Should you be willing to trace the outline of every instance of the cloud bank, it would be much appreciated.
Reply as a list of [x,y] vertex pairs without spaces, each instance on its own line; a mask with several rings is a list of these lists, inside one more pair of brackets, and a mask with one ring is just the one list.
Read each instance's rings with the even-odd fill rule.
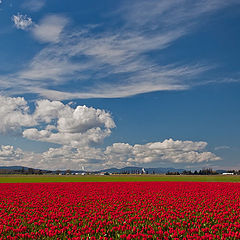
[[34,108],[29,106],[28,102],[23,98],[19,97],[15,98],[0,96],[0,132],[3,134],[17,134],[31,140],[55,143],[61,146],[57,148],[49,148],[47,152],[40,153],[26,152],[18,148],[16,149],[12,146],[1,146],[0,151],[0,165],[23,165],[32,167],[56,169],[56,167],[62,169],[70,168],[73,169],[79,169],[83,166],[90,170],[112,167],[137,166],[151,163],[160,164],[168,163],[183,164],[187,164],[200,163],[220,160],[220,158],[213,153],[206,151],[207,143],[202,141],[197,142],[168,139],[161,142],[152,142],[145,144],[139,144],[131,145],[127,143],[115,143],[102,149],[99,144],[102,143],[105,138],[111,134],[111,130],[116,126],[110,113],[104,110],[94,108],[85,106],[78,106],[74,109],[68,104],[64,104],[60,101],[40,100],[36,100]]
[[203,163],[221,160],[221,158],[210,152],[204,151],[207,144],[206,142],[202,142],[182,141],[170,139],[167,139],[162,142],[154,142],[143,145],[138,144],[134,145],[131,145],[127,143],[114,143],[113,145],[109,146],[104,149],[87,146],[82,146],[77,148],[73,148],[69,146],[64,146],[57,148],[51,148],[47,151],[42,153],[33,153],[25,152],[20,149],[15,149],[11,146],[2,146],[2,151],[0,151],[0,161],[1,165],[23,165],[41,168],[54,169],[58,168],[61,169],[81,169],[84,165],[85,169],[92,170],[115,167],[138,166],[142,166],[146,164],[154,163],[156,166],[160,165],[173,163],[176,164],[190,164]]

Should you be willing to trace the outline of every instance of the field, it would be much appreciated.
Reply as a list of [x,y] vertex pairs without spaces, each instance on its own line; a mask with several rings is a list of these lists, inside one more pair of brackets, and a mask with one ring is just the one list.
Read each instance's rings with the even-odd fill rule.
[[12,184],[4,183],[0,185],[0,239],[73,239],[77,240],[84,239],[100,239],[104,240],[127,239],[176,239],[240,239],[240,184],[236,183],[198,182],[91,182],[83,183],[16,183]]
[[240,176],[226,176],[222,175],[196,176],[190,176],[182,175],[178,176],[164,175],[116,175],[106,176],[88,175],[84,176],[74,175],[61,176],[51,175],[0,175],[0,183],[19,183],[50,182],[120,182],[153,181],[181,181],[204,182],[240,182]]
[[100,239],[104,240],[127,239],[173,239],[177,240],[198,239],[240,239],[240,182],[240,176],[225,176],[221,175],[209,176],[197,176],[141,175],[120,175],[102,176],[88,175],[84,176],[76,175],[67,175],[63,176],[49,175],[0,175],[0,240],[9,239],[13,240],[22,239],[57,239],[93,240]]

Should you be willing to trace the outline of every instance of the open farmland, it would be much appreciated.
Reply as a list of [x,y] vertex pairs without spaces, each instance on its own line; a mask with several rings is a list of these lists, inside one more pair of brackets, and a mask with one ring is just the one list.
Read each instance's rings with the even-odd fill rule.
[[96,182],[94,183],[33,183],[1,184],[0,193],[0,239],[109,239],[215,239],[240,239],[240,183],[214,183],[192,182],[132,182],[110,183]]
[[119,182],[152,181],[180,181],[203,182],[240,182],[240,176],[238,175],[227,176],[221,175],[196,176],[178,175],[174,176],[168,175],[112,175],[108,176],[90,175],[83,176],[75,175],[74,176],[70,175],[61,176],[53,175],[0,175],[0,183],[18,183],[51,182]]

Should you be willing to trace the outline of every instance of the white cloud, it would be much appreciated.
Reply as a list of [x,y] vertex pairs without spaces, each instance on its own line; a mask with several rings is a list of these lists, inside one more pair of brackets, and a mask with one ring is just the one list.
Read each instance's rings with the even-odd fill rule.
[[[177,40],[196,30],[206,17],[227,6],[237,1],[202,0],[195,3],[182,0],[160,1],[150,0],[148,1],[135,1],[130,5],[126,5],[118,11],[115,19],[122,19],[118,23],[118,30],[113,30],[106,22],[100,32],[97,26],[81,26],[81,30],[77,27],[73,29],[65,28],[68,21],[64,16],[54,15],[47,16],[32,29],[34,35],[39,41],[51,43],[45,46],[29,63],[25,68],[14,74],[7,76],[0,76],[1,89],[15,94],[24,93],[36,93],[44,97],[57,100],[77,98],[97,98],[102,97],[107,98],[124,97],[147,92],[166,90],[181,90],[190,88],[198,84],[196,78],[207,79],[200,84],[208,83],[206,72],[215,67],[210,64],[195,64],[172,62],[167,64],[163,61],[165,54],[163,50],[174,44]],[[69,87],[71,81],[74,81],[74,88]],[[67,84],[69,91],[64,90]],[[157,54],[152,54],[153,50]],[[16,88],[16,78],[18,83]],[[8,83],[6,87],[6,78]]]
[[45,17],[44,17],[40,23],[36,25],[35,26],[33,30],[33,34],[35,38],[42,42],[50,42],[57,43],[60,39],[60,35],[63,29],[66,25],[68,21],[65,17],[57,15],[49,15]]
[[105,138],[111,134],[111,130],[109,129],[103,129],[98,127],[87,130],[86,132],[80,133],[65,133],[57,131],[56,133],[48,128],[47,128],[43,130],[38,130],[37,128],[33,128],[27,129],[23,131],[23,136],[29,139],[39,141],[55,143],[65,145],[69,145],[75,147],[80,146],[84,146],[94,144],[98,144],[102,142]]
[[21,149],[17,148],[16,151],[13,146],[7,145],[3,145],[1,146],[0,147],[0,161],[7,162],[9,162],[22,159],[24,155],[24,153]]
[[129,166],[155,162],[155,163],[160,162],[186,163],[199,163],[207,161],[215,161],[221,159],[211,152],[205,152],[203,151],[207,144],[206,142],[200,142],[184,141],[168,139],[162,142],[158,142],[148,143],[144,145],[137,144],[132,146],[128,144],[120,143],[115,143],[111,146],[107,147],[104,153],[106,154],[108,161],[108,166],[115,165],[124,166],[128,165]]
[[27,15],[23,15],[18,13],[17,15],[13,15],[12,17],[12,21],[14,22],[16,28],[18,29],[27,30],[33,25],[33,22],[30,16],[29,18]]
[[204,0],[196,1],[174,0],[150,0],[148,1],[132,1],[132,7],[124,6],[118,10],[122,13],[122,17],[127,21],[129,25],[133,25],[137,27],[146,27],[151,26],[151,28],[157,28],[162,27],[164,28],[175,27],[178,25],[192,26],[192,25],[197,23],[198,18],[228,6],[232,4],[236,4],[239,2],[236,0],[225,1],[223,0]]
[[104,138],[111,134],[111,128],[115,128],[115,124],[111,117],[111,115],[103,110],[97,109],[90,107],[82,106],[78,106],[74,109],[69,106],[57,101],[42,100],[37,102],[36,110],[33,116],[38,122],[44,121],[43,122],[47,123],[46,127],[40,131],[36,128],[29,128],[23,131],[23,136],[29,139],[66,145],[75,146],[86,146],[90,144],[96,144],[102,142]]
[[[68,36],[64,41],[59,44],[46,47],[35,57],[27,69],[19,73],[21,78],[29,82],[29,87],[32,91],[40,94],[45,97],[53,99],[88,98],[97,97],[105,97],[109,98],[116,97],[124,97],[147,92],[162,90],[182,90],[189,87],[188,81],[194,78],[205,71],[209,70],[210,66],[193,65],[195,66],[185,66],[172,65],[158,66],[142,55],[146,51],[151,51],[154,46],[158,49],[165,48],[166,43],[171,42],[174,37],[173,34],[159,36],[150,40],[147,36],[137,37],[139,36],[129,36],[124,33],[111,36],[94,36],[88,31],[86,34],[82,33],[77,33],[73,36]],[[49,83],[50,78],[52,81],[52,85],[64,85],[73,78],[77,79],[74,84],[84,83],[86,80],[93,79],[91,87],[83,90],[80,85],[78,92],[73,88],[70,92],[66,92],[46,89]],[[104,81],[109,78],[116,79],[113,81]],[[38,81],[38,87],[36,87],[34,81]],[[136,47],[144,45],[144,49]],[[73,60],[78,58],[81,59],[79,61]]]
[[41,154],[30,152],[23,151],[22,149],[18,148],[14,148],[13,146],[7,145],[1,145],[0,148],[0,165],[3,166],[23,166],[36,168],[40,167],[40,168],[45,166],[40,164],[39,164],[41,160],[42,154]]
[[87,167],[87,170],[93,170],[104,166],[104,154],[100,148],[86,147],[81,147],[81,149],[72,148],[68,146],[63,146],[59,148],[49,148],[48,151],[41,153],[36,153],[23,151],[18,148],[16,149],[12,146],[0,146],[0,165],[2,166],[17,165],[43,169],[54,169],[52,170],[61,169],[82,169],[82,165],[83,166]]
[[23,4],[22,3],[22,7],[30,10],[31,11],[35,12],[40,10],[45,4],[45,0],[25,0]]
[[230,149],[230,147],[225,145],[221,146],[218,146],[213,149],[217,151],[220,150],[225,150]]
[[189,164],[206,164],[206,162],[221,160],[222,159],[210,152],[204,152],[207,142],[178,141],[180,140],[175,141],[171,139],[167,139],[162,142],[158,142],[148,143],[144,145],[137,144],[132,146],[132,145],[125,143],[116,143],[104,149],[86,146],[81,146],[77,148],[74,148],[70,146],[64,146],[57,148],[51,148],[47,151],[42,153],[36,153],[24,152],[19,149],[15,149],[11,146],[2,146],[2,150],[0,150],[0,165],[6,165],[11,162],[11,164],[23,165],[31,167],[46,169],[80,169],[84,166],[88,170],[93,170],[111,167],[142,166],[145,164],[149,164],[154,163],[154,165],[175,163],[176,164],[185,164],[189,167]]
[[0,96],[0,132],[6,134],[10,132],[22,134],[26,138],[37,141],[50,142],[62,145],[60,148],[50,148],[47,152],[39,153],[25,152],[20,149],[14,149],[13,146],[2,146],[0,149],[0,164],[18,164],[33,167],[57,169],[55,168],[73,168],[78,169],[82,166],[93,169],[98,169],[108,167],[120,167],[153,163],[185,163],[189,164],[220,160],[214,153],[204,151],[208,143],[200,141],[198,142],[167,139],[162,142],[151,142],[143,145],[139,144],[131,145],[127,143],[115,143],[103,149],[95,146],[102,142],[105,138],[111,134],[111,129],[115,127],[111,114],[103,110],[84,106],[78,106],[74,108],[69,104],[64,104],[60,101],[38,100],[35,104],[35,108],[30,110],[29,106],[25,99],[20,97],[15,98]]
[[105,158],[104,153],[103,155],[102,149],[98,148],[88,147],[84,147],[77,149],[72,148],[64,146],[60,148],[51,148],[47,151],[42,154],[42,157],[41,164],[45,166],[49,166],[53,169],[56,168],[56,163],[59,169],[81,169],[83,165],[85,167],[89,170],[99,169],[104,166]]
[[13,98],[0,96],[0,115],[1,119],[0,126],[0,132],[4,133],[13,132],[22,133],[24,137],[33,140],[41,141],[73,146],[87,146],[90,144],[97,144],[103,141],[105,137],[109,136],[111,133],[111,129],[115,127],[115,124],[110,114],[106,111],[84,106],[77,106],[75,109],[58,101],[40,100],[36,101],[36,107],[34,113],[29,113],[29,108],[27,102],[22,98]]
[[0,125],[0,132],[5,133],[9,133],[9,132],[13,133],[17,132],[21,132],[21,128],[24,127],[32,126],[36,124],[36,122],[29,113],[29,108],[26,101],[25,102],[24,98],[19,97],[15,98],[7,97],[0,96],[0,120],[1,118]]

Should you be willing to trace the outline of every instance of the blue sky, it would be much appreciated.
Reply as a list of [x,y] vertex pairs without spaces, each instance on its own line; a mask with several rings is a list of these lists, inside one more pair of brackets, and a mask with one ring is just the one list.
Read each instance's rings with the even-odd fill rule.
[[0,4],[0,111],[0,165],[20,165],[53,169],[80,169],[84,167],[90,170],[112,167],[137,166],[162,167],[182,167],[190,169],[199,169],[203,167],[220,168],[240,168],[239,122],[240,118],[239,108],[240,98],[239,70],[240,10],[239,1],[205,0],[195,1],[169,0],[127,1],[55,1],[36,0],[14,1],[2,0]]

